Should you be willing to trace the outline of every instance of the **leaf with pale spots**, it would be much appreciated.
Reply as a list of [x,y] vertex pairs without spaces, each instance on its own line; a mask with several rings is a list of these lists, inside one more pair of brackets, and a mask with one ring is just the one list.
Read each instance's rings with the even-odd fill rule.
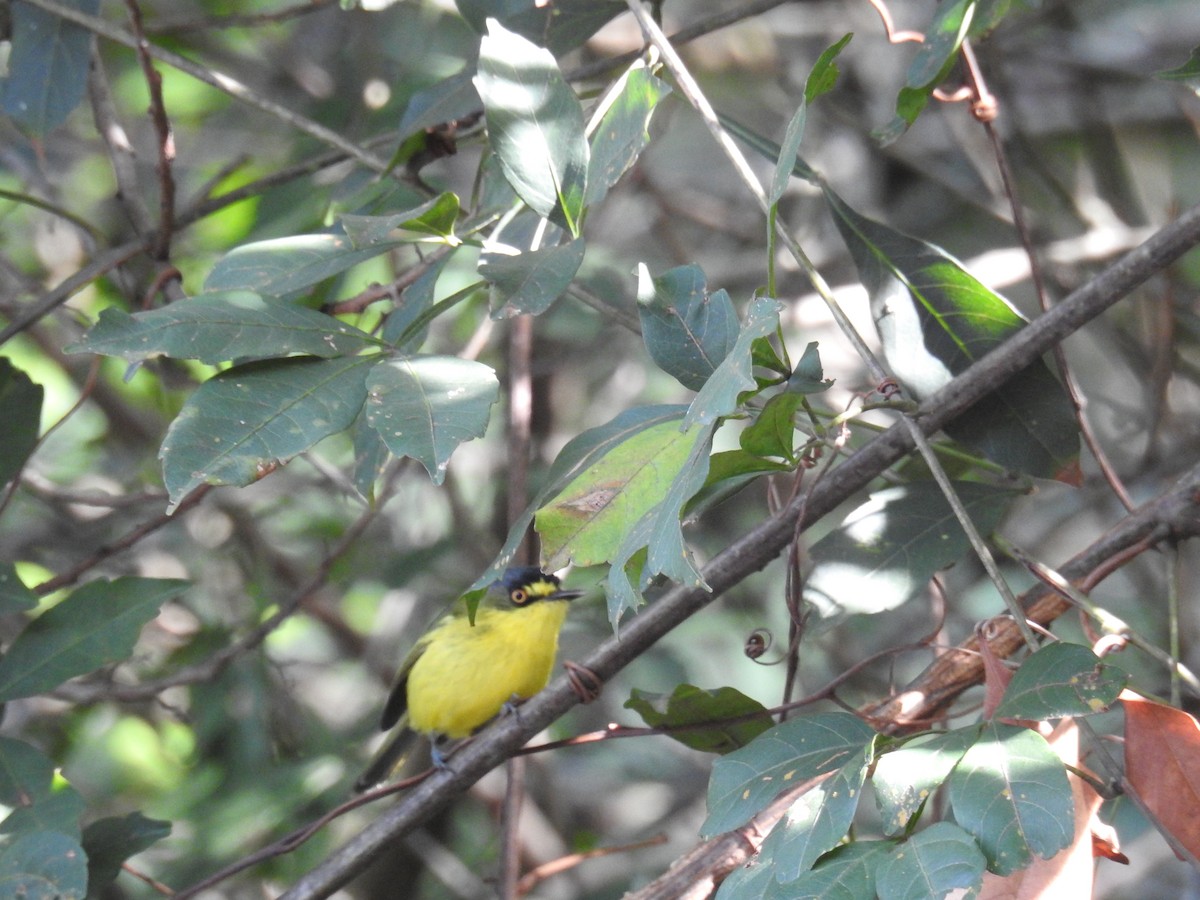
[[781,793],[818,776],[838,770],[875,739],[875,732],[859,718],[849,713],[831,712],[797,717],[784,722],[763,733],[748,745],[717,760],[714,764],[708,790],[708,816],[701,828],[701,835],[708,837],[739,827]]
[[1037,720],[1087,715],[1103,711],[1115,702],[1129,677],[1120,667],[1104,663],[1090,648],[1079,644],[1056,642],[1042,648],[1023,662],[1006,689],[1003,699],[995,711],[994,717]]
[[324,360],[306,357],[236,366],[216,376],[195,391],[169,429],[159,454],[172,507],[202,484],[246,485],[328,436],[349,428],[366,398],[365,373],[378,361],[378,356],[356,356]]
[[746,745],[760,734],[773,726],[774,720],[761,704],[732,687],[705,690],[689,684],[679,684],[670,695],[634,689],[624,706],[637,712],[649,726],[665,730],[668,735],[686,746],[705,752],[724,754]]
[[950,800],[956,821],[975,837],[987,857],[989,870],[1004,876],[1030,865],[1034,854],[1047,859],[1071,844],[1075,831],[1073,794],[1062,761],[1043,737],[1028,728],[992,722],[984,724],[980,737],[966,752],[949,779]]
[[909,828],[914,817],[920,813],[928,799],[945,780],[979,733],[978,725],[914,738],[896,750],[882,754],[876,765],[872,780],[884,834],[889,835],[902,834]]
[[368,396],[366,409],[368,421],[394,455],[414,457],[425,466],[435,484],[442,484],[450,456],[460,444],[483,435],[486,429],[492,404],[498,399],[499,385],[494,371],[484,364],[448,356],[414,356],[389,360],[376,366],[367,377]]
[[793,881],[809,870],[820,856],[837,846],[851,827],[857,810],[868,768],[873,756],[873,742],[868,742],[831,776],[797,798],[764,842],[760,850],[763,863],[773,866],[776,881],[785,884]]
[[876,893],[885,900],[925,900],[932,897],[975,897],[982,882],[986,861],[977,844],[968,833],[953,823],[944,821],[936,823],[914,835],[911,839],[897,846],[887,858],[879,862],[876,872]]
[[383,345],[378,339],[335,318],[304,307],[268,301],[252,291],[223,291],[202,294],[160,308],[131,315],[112,307],[101,312],[99,320],[80,341],[67,347],[67,352],[89,352],[121,357],[133,363],[159,354],[176,359],[194,359],[211,364],[247,357],[282,357],[304,355],[326,358],[353,354]]

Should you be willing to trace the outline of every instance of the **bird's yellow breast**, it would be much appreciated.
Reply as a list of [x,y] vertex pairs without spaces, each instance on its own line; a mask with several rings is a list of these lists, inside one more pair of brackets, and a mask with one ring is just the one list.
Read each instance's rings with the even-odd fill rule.
[[406,688],[409,726],[417,732],[465,738],[498,713],[514,697],[525,699],[540,691],[548,681],[557,650],[558,634],[569,606],[565,600],[545,600],[520,609],[502,611],[479,608],[473,627],[465,617],[448,618],[427,635],[427,646],[409,673]]

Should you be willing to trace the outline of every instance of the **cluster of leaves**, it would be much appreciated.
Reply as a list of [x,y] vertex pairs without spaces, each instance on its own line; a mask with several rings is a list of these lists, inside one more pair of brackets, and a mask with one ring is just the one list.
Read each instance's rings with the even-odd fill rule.
[[[671,90],[661,71],[640,60],[611,83],[588,115],[555,59],[625,8],[620,2],[559,2],[550,16],[537,5],[461,1],[461,15],[480,32],[478,65],[412,97],[401,124],[399,166],[413,135],[482,107],[488,151],[471,202],[447,190],[429,198],[412,187],[381,181],[324,231],[243,244],[223,254],[198,293],[156,309],[131,313],[110,307],[68,351],[119,357],[135,368],[159,357],[217,367],[183,403],[161,442],[162,479],[173,510],[207,486],[249,486],[333,435],[346,434],[353,445],[352,485],[369,504],[394,458],[414,458],[441,485],[455,449],[485,433],[501,388],[495,370],[481,362],[423,350],[437,321],[486,293],[493,319],[541,315],[569,293],[585,259],[587,219],[645,149],[653,111]],[[1027,658],[988,720],[931,735],[888,739],[848,712],[802,715],[777,724],[765,708],[734,692],[682,688],[669,697],[635,696],[630,703],[652,726],[678,730],[689,747],[725,754],[713,766],[704,836],[741,826],[793,785],[813,783],[771,833],[754,863],[726,880],[720,896],[930,896],[980,888],[986,871],[1006,876],[1072,845],[1078,836],[1073,790],[1061,757],[1027,721],[1089,716],[1111,706],[1127,679],[1078,645],[1054,644]],[[739,303],[692,264],[654,273],[644,263],[638,273],[638,316],[647,357],[694,395],[687,404],[633,406],[566,443],[493,562],[466,595],[477,596],[514,557],[531,524],[539,535],[544,569],[606,567],[604,586],[612,627],[636,612],[661,580],[704,587],[683,523],[754,480],[805,471],[845,423],[817,402],[830,386],[814,341],[793,362],[779,318],[784,305],[765,289]],[[820,57],[781,147],[730,124],[747,143],[775,161],[770,220],[793,174],[817,185],[867,290],[888,365],[912,396],[925,399],[1023,327],[1025,318],[942,249],[860,214],[798,156],[807,106],[833,85],[846,36]],[[874,612],[899,606],[920,592],[935,573],[963,558],[970,546],[941,486],[916,481],[879,489],[812,547],[807,601],[846,612]],[[79,827],[83,801],[31,744],[3,739],[4,803],[18,809],[5,821],[0,886],[52,885],[57,896],[78,897],[115,876],[119,862],[165,834],[166,825],[136,814]],[[952,488],[980,532],[990,534],[1030,478],[1053,478],[1076,461],[1079,439],[1073,408],[1050,368],[1038,361],[946,429],[967,464]],[[188,585],[172,579],[126,578],[88,583],[31,621],[0,660],[0,702],[44,694],[69,679],[130,657],[141,626]],[[24,126],[43,132],[61,122],[81,95],[88,41],[53,17],[18,3],[18,28],[54,29],[71,76],[31,107],[22,91],[60,75],[14,53],[3,108]],[[1011,4],[960,0],[940,6],[900,98],[891,140],[914,121],[967,38],[994,28]],[[380,256],[419,247],[423,267],[402,295],[365,312],[318,300],[321,286]],[[0,418],[10,425],[0,456],[0,482],[17,477],[37,440],[41,390],[7,362],[0,370]],[[868,776],[875,784],[884,838],[846,842]],[[26,613],[38,602],[10,565],[0,572],[0,613]],[[439,277],[459,255],[476,254],[475,281],[447,293]],[[951,814],[938,822],[930,798],[945,787]],[[736,433],[737,448],[713,453],[720,430]],[[706,722],[737,719],[715,731]]]

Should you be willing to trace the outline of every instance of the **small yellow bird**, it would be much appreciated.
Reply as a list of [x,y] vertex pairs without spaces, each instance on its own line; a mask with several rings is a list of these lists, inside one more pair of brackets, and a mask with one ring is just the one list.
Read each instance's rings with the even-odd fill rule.
[[583,592],[560,589],[560,579],[535,567],[509,567],[481,598],[472,626],[462,601],[424,633],[401,662],[381,717],[381,730],[399,727],[355,784],[355,789],[363,792],[388,777],[406,753],[416,733],[431,737],[435,765],[443,765],[438,747],[440,740],[465,738],[499,713],[508,702],[529,698],[547,685],[557,650],[558,635],[566,615],[568,602]]

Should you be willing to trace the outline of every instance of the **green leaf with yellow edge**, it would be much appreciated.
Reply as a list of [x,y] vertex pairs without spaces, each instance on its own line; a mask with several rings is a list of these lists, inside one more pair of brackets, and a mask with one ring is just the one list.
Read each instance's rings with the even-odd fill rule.
[[707,690],[688,684],[679,684],[670,695],[634,689],[624,706],[637,712],[650,727],[664,729],[670,737],[691,748],[705,752],[725,754],[745,745],[776,723],[763,705],[732,687]]
[[1062,641],[1048,644],[1024,661],[1014,675],[993,715],[997,718],[1036,720],[1088,715],[1104,711],[1115,701],[1129,679],[1129,674],[1119,667],[1104,663],[1089,647]]
[[143,626],[156,616],[161,605],[183,591],[189,583],[181,580],[123,577],[113,581],[97,580],[80,587],[68,597],[33,620],[17,637],[0,660],[0,703],[49,691],[68,679],[128,658]]
[[571,562],[583,567],[612,561],[630,529],[661,500],[687,460],[695,437],[680,431],[678,420],[663,423],[635,434],[609,451],[541,508],[535,516],[535,528],[541,537],[543,568],[555,571]]

